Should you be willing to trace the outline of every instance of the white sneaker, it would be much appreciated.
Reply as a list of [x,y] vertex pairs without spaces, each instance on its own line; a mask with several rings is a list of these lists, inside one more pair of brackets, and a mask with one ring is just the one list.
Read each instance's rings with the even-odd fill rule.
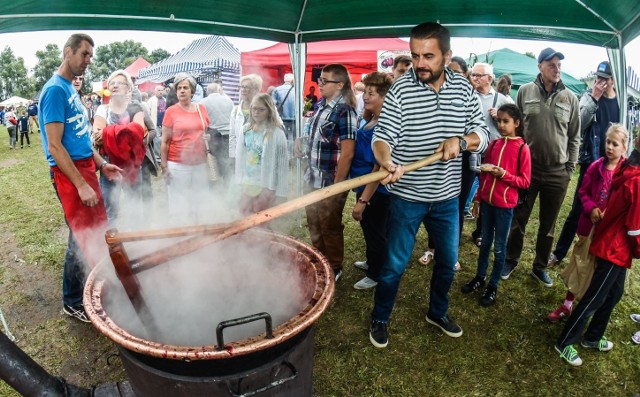
[[630,317],[632,320],[633,321],[637,323],[640,323],[640,314],[631,314]]
[[353,286],[355,287],[353,288],[362,290],[363,289],[368,289],[377,286],[377,282],[372,279],[368,277],[364,277]]
[[423,265],[427,265],[433,260],[434,256],[434,250],[428,249],[424,254],[423,256],[419,258],[419,263]]
[[369,267],[367,261],[358,261],[354,262],[354,264],[355,267],[362,270],[367,271]]

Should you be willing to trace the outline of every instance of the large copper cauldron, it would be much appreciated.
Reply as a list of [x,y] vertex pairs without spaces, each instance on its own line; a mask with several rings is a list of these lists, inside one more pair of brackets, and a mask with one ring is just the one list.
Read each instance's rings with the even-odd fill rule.
[[[313,324],[326,309],[334,293],[334,278],[328,262],[319,252],[305,244],[292,238],[262,230],[255,229],[243,233],[241,237],[265,246],[272,261],[285,261],[298,274],[304,296],[303,309],[283,323],[272,327],[268,313],[256,313],[250,316],[230,320],[218,325],[217,343],[203,346],[170,345],[133,335],[114,321],[103,304],[116,285],[101,275],[112,266],[110,260],[105,260],[91,272],[86,283],[84,295],[84,306],[89,318],[98,330],[116,343],[131,385],[137,396],[231,396],[235,395],[284,396],[312,396],[312,381]],[[221,339],[225,328],[252,321],[264,322],[264,333],[248,338],[227,343]],[[282,280],[281,288],[287,288],[287,280]],[[226,267],[234,263],[225,263]]]

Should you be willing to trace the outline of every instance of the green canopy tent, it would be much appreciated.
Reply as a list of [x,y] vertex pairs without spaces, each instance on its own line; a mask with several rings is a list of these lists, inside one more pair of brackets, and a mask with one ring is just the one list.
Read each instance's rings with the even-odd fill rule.
[[[496,80],[503,74],[511,74],[513,85],[512,89],[516,90],[522,85],[534,80],[539,72],[537,60],[528,56],[509,49],[505,48],[478,55],[471,56],[468,60],[470,67],[477,62],[490,63],[493,67]],[[562,80],[565,85],[578,96],[587,89],[587,85],[583,82],[566,73],[562,72]]]
[[[305,42],[353,38],[402,37],[407,35],[411,27],[425,21],[437,21],[448,28],[453,36],[552,40],[594,45],[607,47],[614,72],[617,91],[622,104],[626,104],[625,60],[621,48],[640,34],[640,2],[636,0],[616,0],[614,4],[608,0],[528,0],[515,3],[511,0],[406,0],[395,2],[384,0],[297,0],[236,0],[232,1],[116,0],[106,2],[101,0],[68,1],[62,0],[22,0],[0,2],[0,33],[9,32],[60,29],[114,29],[155,30],[192,33],[225,35],[265,39],[291,43],[290,48],[293,70],[297,81],[304,81],[305,59]],[[301,84],[296,86],[296,109],[301,115],[303,93]],[[621,119],[626,119],[626,105],[621,107]]]

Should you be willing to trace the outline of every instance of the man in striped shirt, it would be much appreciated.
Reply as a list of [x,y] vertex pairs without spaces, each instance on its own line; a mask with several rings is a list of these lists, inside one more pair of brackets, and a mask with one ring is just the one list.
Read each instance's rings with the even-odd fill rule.
[[[382,270],[376,292],[369,339],[377,347],[385,347],[388,342],[387,324],[392,311],[400,280],[412,253],[418,227],[423,222],[435,246],[435,264],[431,281],[430,304],[426,320],[453,338],[462,336],[462,329],[448,316],[449,290],[453,280],[459,245],[458,201],[461,185],[462,162],[460,154],[464,151],[483,152],[488,145],[488,134],[479,100],[468,80],[445,67],[451,57],[449,30],[436,23],[424,23],[412,28],[410,42],[413,71],[402,76],[392,86],[385,99],[372,143],[376,161],[391,174],[383,182],[391,193],[388,238],[388,258]],[[434,151],[443,153],[442,161],[405,175],[403,166],[432,154]]]

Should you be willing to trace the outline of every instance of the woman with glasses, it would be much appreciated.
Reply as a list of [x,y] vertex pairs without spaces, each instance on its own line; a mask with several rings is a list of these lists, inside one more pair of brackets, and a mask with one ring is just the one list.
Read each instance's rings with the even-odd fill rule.
[[[108,150],[105,145],[104,132],[107,127],[113,125],[123,126],[132,123],[140,124],[144,132],[144,110],[140,105],[131,103],[131,95],[133,84],[129,73],[123,70],[117,70],[111,74],[107,80],[107,85],[110,92],[110,98],[109,103],[100,105],[96,110],[92,130],[92,139],[96,148],[106,161],[110,161]],[[99,180],[105,204],[109,225],[114,226],[119,214],[119,200],[123,185],[122,180],[114,181],[109,179],[101,172]],[[76,88],[82,85],[82,81],[77,76],[73,83]],[[127,174],[136,174],[137,170],[128,170]],[[139,145],[143,147],[142,136]],[[125,184],[128,191],[129,185]]]
[[[230,167],[233,167],[236,158],[238,146],[237,142],[242,142],[243,127],[248,122],[250,113],[250,106],[254,97],[261,91],[263,82],[262,78],[256,74],[244,75],[240,80],[240,103],[232,109],[230,120],[229,137],[229,149]],[[241,179],[241,175],[238,171],[239,167],[236,167],[236,180]]]
[[241,168],[239,171],[241,188],[240,211],[242,215],[252,214],[271,207],[279,202],[284,202],[288,195],[288,166],[287,143],[282,123],[272,99],[268,94],[259,94],[251,101],[249,120],[243,129],[243,140],[238,145],[237,166]]
[[205,143],[205,133],[210,121],[209,117],[204,106],[192,101],[196,88],[197,83],[193,77],[185,73],[179,73],[174,79],[174,85],[177,95],[178,103],[167,108],[163,121],[162,129],[161,156],[161,168],[167,185],[168,207],[171,222],[175,224],[190,224],[202,219],[206,205],[203,195],[208,189],[208,176],[207,155]]

